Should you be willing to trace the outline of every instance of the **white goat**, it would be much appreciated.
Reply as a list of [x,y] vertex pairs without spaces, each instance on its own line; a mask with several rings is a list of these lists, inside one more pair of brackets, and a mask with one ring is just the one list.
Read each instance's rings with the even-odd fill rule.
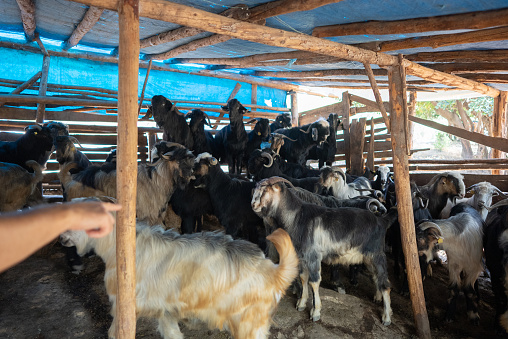
[[454,204],[452,201],[448,200],[447,204],[441,213],[440,218],[445,219],[449,217],[452,207],[460,203],[465,203],[469,205],[478,210],[483,220],[485,221],[489,211],[488,208],[492,205],[492,197],[500,195],[504,198],[508,198],[504,193],[495,186],[490,183],[485,181],[475,184],[471,186],[466,189],[466,193],[472,193],[473,195],[468,198],[457,199]]
[[[172,230],[166,231],[159,227],[150,227],[138,222],[136,242],[136,317],[158,318],[158,330],[164,338],[183,338],[178,325],[179,319],[198,319],[207,323],[210,328],[227,329],[236,339],[262,339],[267,337],[273,313],[278,303],[297,274],[298,259],[289,236],[284,230],[277,230],[266,239],[272,241],[279,252],[280,264],[276,265],[264,256],[261,250],[256,245],[244,240],[233,240],[232,237],[219,232],[206,232],[181,235]],[[61,241],[64,246],[76,246],[80,255],[92,249],[104,260],[106,268],[104,279],[107,292],[112,305],[111,312],[113,321],[108,333],[109,338],[117,337],[115,324],[117,284],[115,231],[103,238],[89,238],[84,231],[69,231],[61,234]]]
[[348,184],[346,181],[346,176],[340,168],[332,168],[328,166],[323,166],[318,184],[323,188],[329,191],[331,191],[332,195],[339,199],[348,199],[363,195],[369,195],[373,190],[370,181],[364,177],[358,177],[353,182]]

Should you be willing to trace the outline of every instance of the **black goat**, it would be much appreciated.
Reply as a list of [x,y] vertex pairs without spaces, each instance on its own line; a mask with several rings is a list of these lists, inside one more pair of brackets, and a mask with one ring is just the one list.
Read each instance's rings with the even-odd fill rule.
[[325,164],[331,166],[335,159],[335,155],[337,152],[337,132],[340,125],[341,127],[341,121],[336,113],[331,113],[328,117],[327,121],[328,121],[330,127],[330,133],[326,141],[322,144],[313,146],[310,150],[307,159],[313,159],[318,160],[318,165],[321,169]]
[[274,132],[282,134],[295,141],[287,140],[285,141],[280,150],[280,155],[289,162],[296,163],[303,165],[305,164],[310,149],[315,145],[320,145],[327,139],[330,134],[330,129],[329,124],[325,119],[320,119],[310,124],[308,124],[301,127],[295,127],[287,129],[279,129]]
[[242,170],[242,162],[245,155],[248,140],[248,136],[243,121],[243,114],[248,110],[236,99],[231,99],[226,106],[222,106],[222,109],[229,111],[229,116],[230,124],[226,126],[216,133],[215,138],[215,142],[217,153],[221,158],[224,157],[228,164],[229,173],[234,174],[241,174]]
[[290,128],[292,127],[291,116],[289,113],[281,113],[275,118],[274,122],[270,124],[270,133],[274,133],[277,129]]
[[152,103],[151,110],[147,111],[147,117],[149,118],[152,113],[154,120],[160,128],[164,130],[163,137],[164,140],[178,143],[191,150],[193,149],[193,140],[190,128],[186,121],[185,115],[179,111],[173,103],[162,95],[157,95],[152,97]]
[[465,186],[463,180],[463,176],[457,172],[444,172],[434,176],[427,184],[419,187],[421,194],[428,199],[428,208],[433,218],[438,219],[448,200],[449,199],[453,201],[457,198],[463,198],[465,194]]
[[508,278],[508,205],[508,199],[505,199],[492,206],[488,214],[484,228],[483,246],[485,254],[487,268],[490,272],[492,288],[496,300],[495,304],[496,312],[494,325],[498,333],[504,335],[508,332],[508,299],[507,294],[508,288],[507,284]]
[[287,177],[297,179],[311,177],[317,177],[321,174],[319,170],[310,168],[299,164],[286,162],[274,151],[268,148],[261,150],[254,150],[251,155],[248,162],[248,170],[250,174],[254,175],[255,180],[259,181],[259,180],[273,176]]
[[195,109],[188,113],[185,117],[190,118],[189,125],[194,144],[192,151],[196,155],[206,152],[214,154],[215,153],[214,146],[214,140],[213,136],[210,132],[205,130],[204,126],[206,125],[211,126],[208,115],[199,109]]
[[248,140],[244,159],[244,163],[247,168],[248,166],[248,161],[253,151],[261,148],[261,143],[268,140],[270,133],[269,120],[265,118],[256,118],[255,120],[257,121],[254,127],[248,134]]
[[[213,208],[213,212],[218,218],[220,223],[225,229],[226,233],[231,235],[236,238],[243,238],[264,247],[264,228],[262,219],[255,214],[250,205],[252,191],[255,186],[255,182],[240,180],[232,178],[223,172],[217,160],[208,153],[202,153],[196,159],[196,164],[194,170],[194,174],[196,178],[194,184],[198,187],[202,187],[207,191],[210,196]],[[261,237],[259,231],[262,230]]]
[[254,211],[261,217],[270,219],[274,224],[288,232],[292,240],[300,260],[300,277],[302,281],[302,295],[297,304],[297,308],[301,311],[305,309],[308,297],[308,283],[311,287],[313,292],[313,307],[310,312],[311,318],[315,321],[320,320],[321,304],[319,293],[319,287],[321,279],[321,261],[330,264],[343,264],[347,265],[365,263],[372,273],[376,291],[375,299],[384,302],[384,310],[382,318],[383,325],[391,324],[390,289],[384,251],[384,239],[387,229],[396,217],[396,210],[390,212],[383,217],[378,217],[369,211],[361,209],[344,207],[335,209],[309,204],[304,202],[285,186],[284,179],[275,177],[261,181],[256,185],[251,204]]

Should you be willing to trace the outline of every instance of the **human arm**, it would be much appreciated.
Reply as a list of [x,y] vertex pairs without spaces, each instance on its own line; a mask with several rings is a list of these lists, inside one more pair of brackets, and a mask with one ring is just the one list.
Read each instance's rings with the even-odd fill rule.
[[47,205],[28,210],[0,215],[0,272],[21,261],[62,233],[67,230],[85,230],[90,237],[101,237],[111,232],[115,221],[114,217],[109,212],[118,211],[121,207],[120,205],[95,201],[82,202]]

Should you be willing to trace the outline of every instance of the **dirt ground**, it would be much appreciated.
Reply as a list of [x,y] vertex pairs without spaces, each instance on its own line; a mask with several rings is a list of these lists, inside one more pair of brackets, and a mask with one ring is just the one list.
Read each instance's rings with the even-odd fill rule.
[[[85,268],[79,275],[72,274],[68,267],[60,244],[55,242],[16,266],[0,274],[0,338],[39,339],[70,338],[105,338],[112,319],[108,312],[110,307],[103,283],[104,265],[99,256],[84,258]],[[330,288],[328,267],[323,265],[323,280],[320,291],[323,304],[321,321],[313,322],[309,319],[309,307],[300,313],[295,308],[297,297],[290,292],[283,298],[274,317],[270,335],[272,339],[307,338],[315,339],[324,338],[416,338],[410,299],[397,293],[398,282],[391,276],[393,287],[391,295],[393,313],[392,324],[386,327],[381,324],[382,305],[373,302],[374,286],[369,276],[364,272],[359,274],[359,284],[355,287],[349,283],[348,274],[344,269],[342,278],[347,294],[340,294]],[[434,266],[434,277],[425,281],[424,286],[431,329],[433,338],[496,338],[493,328],[494,302],[489,278],[480,277],[481,301],[479,311],[481,319],[478,327],[467,322],[464,297],[459,298],[457,320],[453,323],[444,323],[444,311],[448,292],[446,267]],[[208,329],[203,325],[190,330],[182,323],[181,328],[186,338],[231,338],[227,333]],[[154,320],[140,319],[137,324],[136,338],[160,338]],[[392,261],[389,257],[389,269],[392,274]]]

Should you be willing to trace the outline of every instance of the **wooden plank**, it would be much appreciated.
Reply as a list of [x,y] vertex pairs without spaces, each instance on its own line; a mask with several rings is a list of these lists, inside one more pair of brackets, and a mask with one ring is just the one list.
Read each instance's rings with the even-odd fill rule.
[[454,135],[458,137],[496,149],[504,152],[508,152],[508,143],[506,138],[492,137],[473,132],[467,131],[467,130],[451,126],[447,126],[431,121],[413,116],[409,116],[409,120],[422,125],[433,128],[446,133]]
[[[308,51],[342,58],[353,61],[366,62],[383,66],[389,66],[397,63],[397,57],[378,53],[363,49],[309,36],[304,34],[291,32],[232,19],[184,5],[157,0],[141,0],[140,15],[148,18],[170,22],[184,26],[195,27],[214,33],[226,35],[244,40],[262,43],[267,45]],[[80,0],[76,2],[98,6],[112,10],[116,10],[116,0]]]
[[291,120],[292,126],[300,126],[299,115],[298,106],[297,93],[293,91],[292,91],[289,93],[291,98]]
[[[507,126],[507,114],[508,96],[508,92],[502,91],[500,95],[494,99],[494,109],[492,119],[492,126],[493,124],[492,132],[492,136],[495,137],[506,138],[507,136],[506,130]],[[497,149],[492,149],[492,158],[502,158],[505,156],[502,152]],[[492,171],[492,174],[500,174],[500,170]]]
[[360,119],[352,121],[350,127],[350,151],[351,167],[350,167],[352,175],[362,175],[364,172],[364,162],[363,155],[365,140],[366,128],[365,130],[366,121],[365,117]]
[[406,266],[407,276],[412,304],[413,315],[415,320],[416,327],[419,338],[431,339],[431,335],[423,289],[423,284],[420,270],[419,259],[416,243],[415,225],[414,223],[409,176],[407,144],[401,140],[406,140],[405,118],[404,117],[407,113],[405,105],[406,101],[405,92],[405,80],[404,71],[402,66],[389,67],[389,81],[391,82],[389,94],[392,110],[390,117],[393,153],[393,169],[395,180],[396,189],[398,218],[401,230],[401,237]]
[[[13,90],[10,94],[13,95],[19,94],[24,90],[30,87],[41,77],[42,73],[42,71],[40,71],[38,72],[28,80],[22,83]],[[4,102],[0,102],[0,107],[4,105]]]
[[144,99],[144,95],[146,87],[148,81],[149,75],[152,65],[152,60],[150,60],[149,63],[146,73],[145,78],[142,89],[141,96],[138,108],[138,115],[139,115],[141,111],[141,107]]
[[117,107],[117,101],[101,100],[93,100],[83,99],[67,98],[44,96],[18,95],[12,95],[0,94],[0,100],[1,100],[7,103],[24,103],[22,104],[30,103],[51,104],[65,106],[84,106],[107,107]]
[[326,119],[330,113],[338,113],[342,111],[342,105],[344,105],[340,102],[337,103],[321,107],[303,112],[300,113],[300,121],[301,125],[305,125],[313,122],[322,117]]
[[[472,185],[483,181],[487,181],[500,189],[501,191],[506,192],[508,191],[508,176],[506,175],[477,174],[468,174],[464,173],[464,184],[468,187]],[[411,179],[415,181],[417,185],[424,185],[428,183],[438,172],[434,172],[432,173],[413,173],[410,175]]]
[[63,48],[65,50],[69,49],[77,45],[81,40],[93,27],[99,20],[104,10],[104,9],[93,6],[90,6],[83,18],[74,30],[68,40],[64,43]]
[[[423,52],[405,55],[405,58],[414,62],[444,62],[463,63],[486,62],[505,62],[508,58],[508,50],[504,49],[496,50],[489,49],[491,50],[466,50],[454,51],[432,52]],[[485,23],[491,24],[490,20]],[[508,9],[503,11],[508,13]],[[504,18],[504,19],[506,23],[506,18]]]
[[[455,171],[476,170],[503,170],[507,168],[506,164],[492,164],[488,165],[482,164],[458,164],[454,165],[410,165],[409,168],[410,171]],[[495,172],[491,174],[496,174]]]
[[[341,76],[351,76],[358,75],[365,76],[365,72],[361,69],[328,69],[326,70],[304,71],[257,71],[253,74],[256,76],[268,77],[289,78],[299,78],[312,77]],[[384,69],[373,69],[374,76],[387,76],[387,71]]]
[[335,3],[342,1],[343,0],[280,0],[270,2],[254,7],[250,11],[250,20],[255,21],[272,17],[280,15],[302,11],[308,11],[328,4]]
[[375,98],[383,118],[386,126],[390,131],[389,119],[385,108],[375,79],[372,69],[370,65],[366,63],[364,63],[364,67],[370,82]]
[[366,165],[369,169],[374,170],[374,146],[375,138],[374,119],[370,118],[370,128],[371,126],[370,132],[370,136],[368,145],[367,150],[368,154],[367,156]]
[[374,20],[365,22],[361,22],[337,25],[321,26],[314,28],[312,35],[318,37],[324,37],[354,35],[373,34],[377,35],[400,34],[465,29],[480,29],[489,27],[502,26],[506,25],[508,18],[508,9],[498,9],[496,10],[476,12],[430,17],[391,21],[380,21]]
[[[350,141],[350,109],[351,105],[350,96],[348,92],[342,92],[341,112],[343,127],[344,144],[342,148],[344,150],[346,163],[346,168],[351,168],[351,164]],[[338,148],[340,143],[337,143]]]
[[117,212],[116,247],[116,257],[122,260],[116,260],[118,293],[116,299],[116,337],[135,339],[136,327],[136,222],[137,165],[137,138],[132,138],[133,135],[137,135],[137,127],[139,52],[139,0],[120,0],[117,7],[119,18],[119,25],[118,102],[118,138],[117,161],[120,166],[117,167],[117,198],[123,209]]
[[[257,85],[253,84],[255,85],[251,85],[251,105],[255,106],[256,104],[257,106]],[[256,110],[256,108],[254,106],[251,110],[251,112],[257,111]]]
[[477,62],[475,63],[436,63],[422,64],[422,66],[430,68],[438,71],[447,73],[458,74],[462,77],[463,74],[486,72],[504,72],[508,71],[508,62]]
[[31,42],[35,37],[36,22],[35,19],[35,5],[33,0],[16,0],[17,3],[20,9],[22,22],[24,31],[26,37],[28,42]]
[[[44,55],[43,59],[42,72],[39,88],[39,96],[45,96],[46,94],[48,78],[49,73],[50,59],[49,55]],[[41,123],[44,121],[45,113],[45,104],[43,103],[38,103],[37,107],[36,118],[36,122]]]

